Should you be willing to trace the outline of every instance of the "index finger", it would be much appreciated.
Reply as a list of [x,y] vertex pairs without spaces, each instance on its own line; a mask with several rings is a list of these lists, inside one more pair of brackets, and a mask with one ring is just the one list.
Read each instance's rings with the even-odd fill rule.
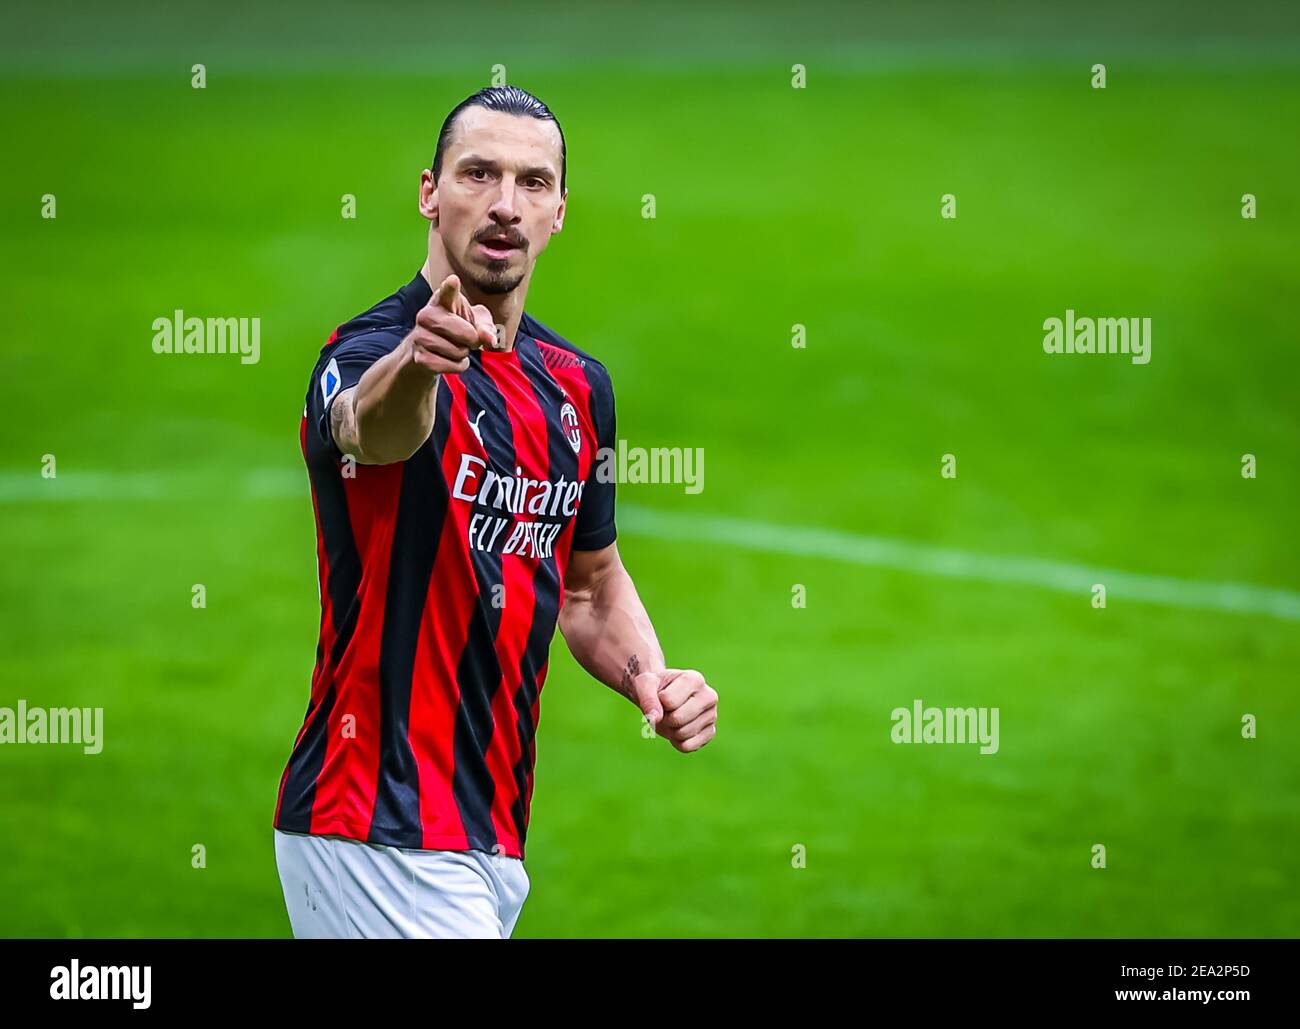
[[452,313],[458,313],[456,301],[460,293],[460,284],[458,276],[454,273],[447,276],[434,295],[433,303]]

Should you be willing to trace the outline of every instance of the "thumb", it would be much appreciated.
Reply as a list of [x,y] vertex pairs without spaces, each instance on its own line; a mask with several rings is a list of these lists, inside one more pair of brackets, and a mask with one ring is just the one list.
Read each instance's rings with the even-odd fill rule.
[[491,311],[484,305],[472,305],[471,310],[472,318],[470,319],[477,329],[483,344],[495,349],[498,343],[497,331]]
[[657,727],[658,722],[662,719],[663,715],[662,707],[658,699],[658,690],[660,677],[657,673],[645,672],[636,676],[633,681],[633,686],[638,705],[653,727]]

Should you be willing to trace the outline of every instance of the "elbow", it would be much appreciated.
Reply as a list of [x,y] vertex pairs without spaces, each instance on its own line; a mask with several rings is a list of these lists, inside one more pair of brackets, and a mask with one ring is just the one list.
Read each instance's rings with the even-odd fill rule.
[[589,595],[566,589],[562,593],[557,622],[559,631],[571,648],[575,635],[575,631],[589,614],[591,609],[591,599]]
[[572,624],[575,613],[575,607],[581,602],[575,599],[569,591],[565,590],[562,594],[557,619],[557,627],[566,640],[569,634],[568,629]]

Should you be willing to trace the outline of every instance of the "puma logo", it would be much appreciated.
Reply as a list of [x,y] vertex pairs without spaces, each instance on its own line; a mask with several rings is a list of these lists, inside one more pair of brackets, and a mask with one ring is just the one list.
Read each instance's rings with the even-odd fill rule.
[[472,431],[478,440],[481,446],[484,446],[483,439],[478,424],[485,413],[485,409],[480,411],[477,417],[470,423]]

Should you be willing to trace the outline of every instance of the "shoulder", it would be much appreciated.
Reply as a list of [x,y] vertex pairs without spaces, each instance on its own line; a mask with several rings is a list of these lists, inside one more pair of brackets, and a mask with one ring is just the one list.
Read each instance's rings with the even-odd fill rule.
[[320,353],[320,361],[346,354],[375,357],[391,351],[409,332],[421,307],[426,303],[431,292],[422,275],[418,274],[409,283],[338,326],[327,340]]
[[565,368],[581,367],[594,390],[613,392],[610,375],[605,365],[591,354],[581,349],[544,324],[525,312],[521,318],[520,329],[536,341],[544,363],[553,371]]

